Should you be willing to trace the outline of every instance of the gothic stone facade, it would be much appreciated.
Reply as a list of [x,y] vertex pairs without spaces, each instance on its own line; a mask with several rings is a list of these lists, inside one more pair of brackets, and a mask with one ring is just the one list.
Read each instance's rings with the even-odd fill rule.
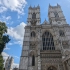
[[22,52],[20,60],[19,70],[70,70],[70,27],[67,23],[62,11],[60,5],[57,4],[57,6],[53,6],[49,5],[48,11],[48,15],[49,21],[48,23],[46,20],[41,24],[40,25],[41,21],[40,23],[41,20],[40,15],[40,8],[39,6],[35,7],[31,7],[30,5],[29,9],[27,21],[27,26],[25,27],[25,31],[23,45]]
[[13,70],[13,64],[14,60],[13,57],[8,57],[5,64],[5,70]]

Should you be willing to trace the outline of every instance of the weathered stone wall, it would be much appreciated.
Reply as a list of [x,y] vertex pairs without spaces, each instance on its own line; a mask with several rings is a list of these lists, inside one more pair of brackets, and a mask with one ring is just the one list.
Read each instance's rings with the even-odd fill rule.
[[[25,27],[25,31],[23,45],[22,52],[20,60],[19,70],[47,70],[48,68],[48,67],[52,66],[56,68],[54,69],[61,70],[65,70],[67,69],[63,68],[64,64],[62,57],[67,58],[64,56],[68,56],[66,53],[66,51],[70,51],[70,26],[67,24],[64,16],[60,6],[58,5],[56,6],[49,6],[48,17],[49,15],[49,22],[48,22],[45,20],[43,24],[40,24],[40,10],[39,6],[37,7],[31,8],[33,7],[29,7],[29,10],[27,22],[27,26]],[[47,31],[53,36],[55,50],[53,52],[51,51],[48,52],[48,50],[44,51],[43,48],[42,40],[42,36],[46,30]],[[32,55],[36,56],[35,57],[35,66],[32,66]],[[55,11],[58,12],[59,17],[60,18],[56,19],[54,13]],[[32,14],[35,13],[36,15],[36,19],[33,20],[32,18]],[[35,37],[31,37],[31,32],[34,31],[35,33]],[[65,34],[62,36],[60,36],[60,30]],[[32,21],[33,23],[30,22]]]

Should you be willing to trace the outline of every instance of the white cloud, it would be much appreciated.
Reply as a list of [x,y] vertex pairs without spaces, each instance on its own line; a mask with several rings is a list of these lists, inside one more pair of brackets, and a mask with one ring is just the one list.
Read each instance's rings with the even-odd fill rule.
[[8,22],[11,20],[11,16],[0,16],[0,21],[4,22],[8,24]]
[[7,53],[3,52],[2,51],[2,55],[5,62],[6,60],[7,59],[9,55]]
[[0,13],[5,12],[3,11],[7,11],[7,8],[2,6],[0,8]]
[[6,17],[7,20],[10,20],[11,18],[11,16]]
[[13,45],[13,43],[9,42],[8,45]]
[[14,44],[17,44],[22,45],[23,40],[22,42],[22,40],[17,40],[19,41],[14,41],[13,45]]
[[5,50],[9,50],[11,49],[7,47],[5,48],[3,49]]
[[4,21],[5,20],[11,20],[11,16],[2,16],[0,19]]
[[19,68],[19,64],[15,63],[14,62],[13,67],[14,68],[16,68],[14,67]]
[[19,14],[24,13],[24,8],[27,3],[26,0],[0,0],[0,8],[2,8],[0,13],[1,13],[10,9],[11,11],[15,11],[19,13]]
[[2,18],[1,19],[5,21],[11,20],[11,16],[2,16]]
[[27,25],[23,22],[21,23],[19,24],[21,25],[17,25],[17,26],[13,28],[13,27],[8,28],[8,35],[9,35],[15,39],[16,40],[18,41],[14,43],[22,44],[23,40],[22,42],[24,35],[25,29],[23,28]]
[[18,59],[20,58],[17,56],[13,56]]
[[[5,62],[9,56],[10,58],[11,56],[11,55],[8,54],[4,52],[2,52],[2,55]],[[19,57],[17,56],[12,56],[13,57],[19,59]]]

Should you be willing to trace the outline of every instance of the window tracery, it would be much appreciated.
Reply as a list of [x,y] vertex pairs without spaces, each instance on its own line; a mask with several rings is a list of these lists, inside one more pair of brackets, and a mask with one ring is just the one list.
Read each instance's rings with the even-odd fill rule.
[[50,34],[47,30],[43,35],[42,38],[42,40],[43,48],[41,49],[46,50],[55,50],[54,44],[53,37],[51,34],[51,32]]

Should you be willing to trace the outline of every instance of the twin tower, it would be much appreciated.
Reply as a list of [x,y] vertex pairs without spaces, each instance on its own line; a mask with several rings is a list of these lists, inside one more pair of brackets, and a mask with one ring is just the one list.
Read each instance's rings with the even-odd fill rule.
[[[66,21],[61,8],[60,5],[57,4],[57,6],[53,6],[49,5],[48,11],[49,23],[52,24],[66,24]],[[28,25],[40,25],[41,21],[40,12],[40,6],[38,5],[37,7],[33,7],[32,9],[31,5],[29,8],[27,21],[28,23]],[[36,22],[36,24],[33,24],[33,22]],[[34,19],[35,19],[35,21],[31,21]],[[57,23],[57,21],[58,21],[58,22]]]
[[28,12],[27,25],[25,28],[25,32],[24,36],[23,45],[22,52],[20,60],[19,70],[69,70],[70,68],[70,27],[67,23],[65,18],[61,9],[61,6],[57,4],[57,6],[53,6],[49,5],[48,11],[48,15],[49,21],[46,21],[46,20],[41,24],[40,10],[40,6],[35,7],[31,7],[30,5]]

